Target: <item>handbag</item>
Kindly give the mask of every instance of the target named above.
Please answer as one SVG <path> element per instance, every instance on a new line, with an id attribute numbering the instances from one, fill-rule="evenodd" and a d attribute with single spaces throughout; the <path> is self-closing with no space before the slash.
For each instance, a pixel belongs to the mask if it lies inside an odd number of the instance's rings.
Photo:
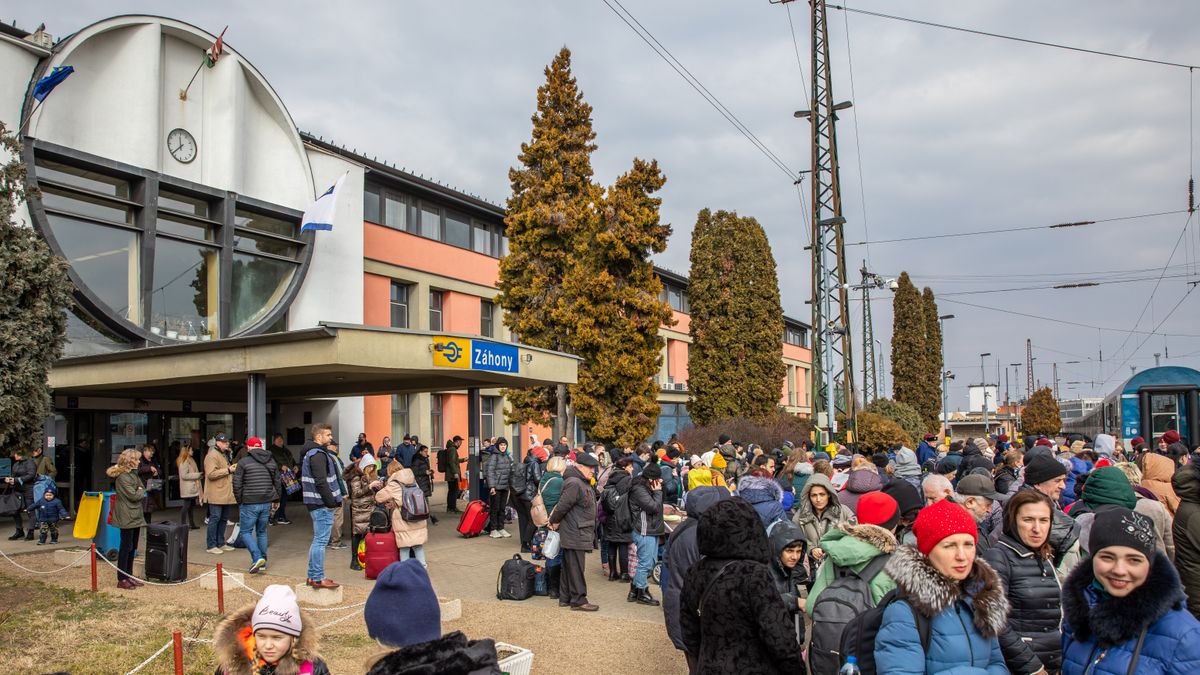
<path id="1" fill-rule="evenodd" d="M 532 501 L 530 512 L 533 524 L 537 527 L 545 527 L 549 521 L 549 516 L 541 492 L 540 488 Z"/>
<path id="2" fill-rule="evenodd" d="M 160 491 L 163 489 L 164 483 L 163 479 L 157 478 L 149 478 L 146 482 L 145 490 L 149 492 Z"/>
<path id="3" fill-rule="evenodd" d="M 10 516 L 21 512 L 23 508 L 23 499 L 21 494 L 14 489 L 9 489 L 0 494 L 0 516 Z"/>
<path id="4" fill-rule="evenodd" d="M 295 477 L 294 473 L 290 467 L 285 467 L 280 469 L 281 482 L 287 495 L 293 495 L 300 490 L 301 486 Z"/>
<path id="5" fill-rule="evenodd" d="M 548 560 L 557 558 L 560 552 L 560 534 L 555 530 L 547 530 L 545 541 L 542 547 L 542 555 Z"/>

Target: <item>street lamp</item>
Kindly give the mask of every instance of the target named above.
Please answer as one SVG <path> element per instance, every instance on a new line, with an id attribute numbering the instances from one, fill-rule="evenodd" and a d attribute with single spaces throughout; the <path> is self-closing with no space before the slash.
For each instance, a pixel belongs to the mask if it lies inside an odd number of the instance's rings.
<path id="1" fill-rule="evenodd" d="M 953 379 L 953 374 L 948 371 L 943 371 L 942 376 L 942 390 L 943 394 L 942 398 L 943 408 L 943 435 L 947 440 L 948 445 L 949 440 L 948 417 L 948 402 L 947 379 Z M 945 361 L 944 351 L 945 335 L 944 321 L 956 318 L 954 314 L 945 314 L 938 317 L 942 338 L 941 353 L 942 361 L 943 365 Z"/>
<path id="2" fill-rule="evenodd" d="M 984 361 L 985 357 L 991 356 L 991 353 L 980 353 L 981 365 L 981 385 L 983 389 L 983 417 L 984 435 L 987 436 L 988 428 L 988 392 L 986 384 L 986 374 Z"/>

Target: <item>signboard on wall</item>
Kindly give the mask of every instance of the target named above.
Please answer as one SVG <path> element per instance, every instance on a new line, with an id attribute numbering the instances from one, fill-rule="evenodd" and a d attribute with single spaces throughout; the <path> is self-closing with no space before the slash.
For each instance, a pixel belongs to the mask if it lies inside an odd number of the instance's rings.
<path id="1" fill-rule="evenodd" d="M 450 337 L 433 337 L 433 366 L 507 373 L 515 374 L 519 372 L 519 349 L 514 345 L 468 338 Z"/>

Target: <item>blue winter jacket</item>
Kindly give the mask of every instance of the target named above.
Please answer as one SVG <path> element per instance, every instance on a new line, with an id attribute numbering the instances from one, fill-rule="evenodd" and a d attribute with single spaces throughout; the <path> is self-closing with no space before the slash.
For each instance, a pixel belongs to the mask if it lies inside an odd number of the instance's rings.
<path id="1" fill-rule="evenodd" d="M 917 455 L 919 464 L 922 468 L 931 460 L 936 460 L 937 456 L 936 448 L 923 439 L 918 446 L 917 451 Z"/>
<path id="2" fill-rule="evenodd" d="M 1145 583 L 1124 598 L 1112 598 L 1094 585 L 1092 559 L 1088 558 L 1074 568 L 1063 587 L 1063 605 L 1065 620 L 1062 627 L 1063 675 L 1082 675 L 1092 665 L 1091 675 L 1127 675 L 1140 632 L 1145 628 L 1146 635 L 1136 668 L 1138 675 L 1179 675 L 1200 673 L 1200 623 L 1186 609 L 1184 592 L 1178 575 L 1168 558 L 1160 551 L 1155 557 Z"/>
<path id="3" fill-rule="evenodd" d="M 69 515 L 61 501 L 57 497 L 51 500 L 47 500 L 43 497 L 33 504 L 26 510 L 34 513 L 36 518 L 37 523 L 56 523 L 67 518 Z"/>
<path id="4" fill-rule="evenodd" d="M 901 546 L 894 552 L 885 570 L 896 582 L 903 599 L 892 603 L 885 611 L 875 642 L 875 657 L 877 672 L 892 675 L 1008 675 L 997 634 L 1005 628 L 1009 607 L 1002 584 L 994 571 L 981 559 L 977 559 L 969 577 L 960 584 L 943 577 L 913 546 Z M 931 619 L 929 649 L 923 650 L 912 607 Z"/>

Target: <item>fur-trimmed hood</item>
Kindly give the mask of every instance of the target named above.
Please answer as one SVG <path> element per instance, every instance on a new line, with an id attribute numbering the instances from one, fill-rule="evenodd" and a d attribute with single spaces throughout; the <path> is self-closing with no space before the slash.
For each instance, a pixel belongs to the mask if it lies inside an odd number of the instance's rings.
<path id="1" fill-rule="evenodd" d="M 1095 579 L 1091 557 L 1079 563 L 1072 571 L 1063 585 L 1062 601 L 1066 621 L 1070 624 L 1074 637 L 1081 641 L 1088 641 L 1094 636 L 1101 647 L 1117 645 L 1137 637 L 1141 630 L 1156 623 L 1172 610 L 1184 608 L 1185 596 L 1179 576 L 1169 559 L 1162 552 L 1156 552 L 1148 577 L 1144 583 L 1124 598 L 1110 598 L 1090 603 L 1088 595 L 1097 593 L 1091 586 Z"/>
<path id="2" fill-rule="evenodd" d="M 810 546 L 820 546 L 826 553 L 831 561 L 838 566 L 858 568 L 881 554 L 892 553 L 898 545 L 894 534 L 879 526 L 868 524 L 858 525 L 846 525 L 828 531 L 821 539 L 819 543 L 810 543 Z"/>
<path id="3" fill-rule="evenodd" d="M 973 623 L 983 636 L 989 638 L 997 636 L 1005 627 L 1010 607 L 1004 588 L 994 570 L 981 558 L 977 557 L 970 573 L 964 581 L 958 582 L 948 579 L 936 570 L 927 558 L 914 547 L 906 545 L 896 548 L 884 571 L 895 581 L 902 595 L 914 609 L 930 620 L 960 600 L 971 600 Z"/>
<path id="4" fill-rule="evenodd" d="M 408 646 L 371 659 L 368 663 L 368 675 L 500 675 L 495 642 L 491 638 L 469 641 L 463 633 L 456 631 L 435 640 Z"/>
<path id="5" fill-rule="evenodd" d="M 257 664 L 247 653 L 240 634 L 242 630 L 251 626 L 251 617 L 256 606 L 252 604 L 229 614 L 218 624 L 214 632 L 214 652 L 218 667 L 224 675 L 255 675 L 257 671 Z M 317 646 L 319 638 L 312 617 L 301 610 L 300 615 L 302 628 L 301 635 L 295 639 L 291 652 L 277 663 L 275 675 L 298 675 L 301 662 L 318 660 Z"/>
<path id="6" fill-rule="evenodd" d="M 747 475 L 740 479 L 737 484 L 737 494 L 752 504 L 768 501 L 782 502 L 782 487 L 773 479 Z"/>

